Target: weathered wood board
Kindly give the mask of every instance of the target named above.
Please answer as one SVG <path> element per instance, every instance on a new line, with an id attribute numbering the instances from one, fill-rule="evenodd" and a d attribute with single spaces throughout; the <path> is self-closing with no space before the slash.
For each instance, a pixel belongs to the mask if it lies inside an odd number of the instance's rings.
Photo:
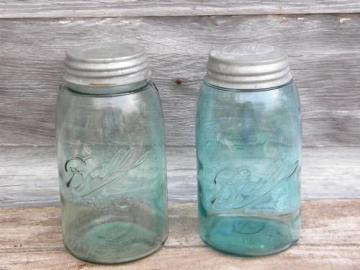
<path id="1" fill-rule="evenodd" d="M 159 87 L 164 108 L 167 130 L 167 141 L 169 145 L 182 146 L 194 145 L 194 127 L 195 109 L 199 86 L 204 75 L 208 50 L 213 47 L 223 44 L 252 41 L 278 44 L 288 49 L 292 69 L 299 89 L 303 108 L 304 130 L 304 146 L 360 146 L 360 54 L 360 14 L 346 15 L 248 16 L 183 17 L 86 18 L 80 19 L 17 19 L 1 20 L 0 35 L 1 48 L 0 53 L 1 64 L 0 71 L 0 144 L 43 145 L 54 145 L 54 115 L 56 92 L 61 79 L 64 49 L 93 42 L 117 40 L 137 40 L 146 47 L 150 56 L 155 80 Z"/>
<path id="2" fill-rule="evenodd" d="M 0 147 L 0 207 L 31 206 L 58 205 L 59 199 L 57 169 L 55 147 Z M 360 175 L 360 148 L 305 148 L 303 152 L 302 187 L 302 194 L 304 199 L 325 198 L 360 198 L 360 187 L 359 183 Z M 169 201 L 183 201 L 195 200 L 197 192 L 195 150 L 191 147 L 168 147 L 168 179 Z"/>
<path id="3" fill-rule="evenodd" d="M 301 238 L 295 246 L 278 255 L 252 259 L 224 255 L 209 248 L 202 243 L 197 234 L 197 227 L 196 208 L 194 204 L 170 204 L 169 218 L 170 224 L 170 233 L 164 248 L 148 258 L 124 265 L 114 266 L 99 266 L 79 261 L 66 252 L 63 246 L 62 241 L 60 222 L 60 209 L 51 207 L 45 208 L 18 208 L 0 209 L 0 269 L 126 269 L 195 269 L 221 269 L 225 270 L 242 269 L 302 269 L 343 269 L 356 270 L 360 264 L 360 234 L 358 229 L 360 225 L 360 218 L 357 214 L 360 207 L 360 200 L 317 200 L 304 202 L 303 207 L 303 221 Z"/>
<path id="4" fill-rule="evenodd" d="M 228 0 L 224 1 L 212 0 L 205 1 L 193 0 L 178 1 L 174 0 L 163 0 L 151 1 L 151 5 L 147 0 L 109 0 L 95 1 L 77 0 L 79 1 L 65 0 L 48 1 L 44 0 L 5 0 L 0 3 L 0 18 L 48 18 L 71 17 L 99 17 L 140 16 L 193 16 L 216 15 L 227 15 L 288 14 L 336 13 L 354 13 L 360 11 L 360 3 L 355 0 L 330 0 L 326 1 L 320 0 L 287 1 L 275 0 Z"/>

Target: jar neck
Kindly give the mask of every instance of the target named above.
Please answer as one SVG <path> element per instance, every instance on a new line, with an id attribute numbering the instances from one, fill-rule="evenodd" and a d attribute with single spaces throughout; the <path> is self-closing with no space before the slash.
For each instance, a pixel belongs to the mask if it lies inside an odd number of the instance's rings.
<path id="1" fill-rule="evenodd" d="M 217 90 L 223 91 L 236 92 L 259 92 L 275 90 L 281 88 L 282 88 L 288 85 L 293 84 L 293 79 L 290 80 L 284 84 L 283 84 L 276 86 L 267 88 L 249 89 L 244 89 L 228 88 L 216 85 L 209 82 L 205 80 L 204 83 L 205 84 L 208 86 Z"/>
<path id="2" fill-rule="evenodd" d="M 142 88 L 148 84 L 152 83 L 152 81 L 150 80 L 145 80 L 137 82 L 128 84 L 120 85 L 113 85 L 109 86 L 105 85 L 101 86 L 101 85 L 94 86 L 90 85 L 80 85 L 74 84 L 67 82 L 64 83 L 64 86 L 70 89 L 75 92 L 82 94 L 99 95 L 123 94 L 130 92 L 133 92 L 137 90 Z"/>

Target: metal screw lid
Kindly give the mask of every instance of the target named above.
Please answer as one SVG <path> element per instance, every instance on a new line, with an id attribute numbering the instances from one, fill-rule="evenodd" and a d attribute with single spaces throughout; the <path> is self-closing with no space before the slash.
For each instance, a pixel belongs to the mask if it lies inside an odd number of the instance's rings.
<path id="1" fill-rule="evenodd" d="M 65 82 L 78 88 L 84 89 L 88 88 L 93 89 L 92 92 L 96 92 L 96 90 L 118 86 L 123 86 L 129 84 L 134 84 L 150 80 L 151 76 L 151 72 L 146 58 L 144 49 L 138 45 L 127 43 L 97 46 L 91 47 L 71 49 L 66 53 L 64 78 Z"/>
<path id="2" fill-rule="evenodd" d="M 290 81 L 292 78 L 290 71 L 286 52 L 279 48 L 272 46 L 261 44 L 242 44 L 238 45 L 231 45 L 216 49 L 210 51 L 209 56 L 207 74 L 205 80 L 210 84 L 226 88 L 245 90 L 251 90 L 271 88 L 283 85 Z"/>

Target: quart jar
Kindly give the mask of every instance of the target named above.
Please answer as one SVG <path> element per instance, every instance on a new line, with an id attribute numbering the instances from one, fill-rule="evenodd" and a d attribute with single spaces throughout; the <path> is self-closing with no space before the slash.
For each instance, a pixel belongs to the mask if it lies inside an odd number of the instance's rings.
<path id="1" fill-rule="evenodd" d="M 200 236 L 208 245 L 225 252 L 245 256 L 258 256 L 280 252 L 295 243 L 299 237 L 300 219 L 300 181 L 299 177 L 301 165 L 301 119 L 299 97 L 289 69 L 286 53 L 279 48 L 257 44 L 245 44 L 228 46 L 210 51 L 207 75 L 203 84 L 198 102 L 196 130 L 199 225 Z"/>
<path id="2" fill-rule="evenodd" d="M 64 244 L 69 251 L 78 258 L 91 262 L 109 264 L 130 261 L 149 255 L 161 247 L 167 236 L 168 229 L 167 220 L 167 197 L 164 123 L 160 101 L 157 89 L 151 80 L 151 73 L 143 49 L 133 44 L 121 44 L 117 45 L 73 49 L 66 53 L 64 83 L 60 88 L 57 103 L 57 148 L 60 191 L 62 206 L 62 224 Z"/>

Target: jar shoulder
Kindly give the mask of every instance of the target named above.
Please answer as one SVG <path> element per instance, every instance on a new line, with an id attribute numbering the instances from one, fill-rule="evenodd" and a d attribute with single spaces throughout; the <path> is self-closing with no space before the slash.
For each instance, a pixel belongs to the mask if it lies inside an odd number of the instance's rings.
<path id="1" fill-rule="evenodd" d="M 259 141 L 264 141 L 268 136 L 274 139 L 279 138 L 283 141 L 290 142 L 297 145 L 300 140 L 302 131 L 300 103 L 296 87 L 293 83 L 284 86 L 279 88 L 270 89 L 266 91 L 228 91 L 210 86 L 205 83 L 202 87 L 198 103 L 196 123 L 196 137 L 198 142 L 217 140 L 226 143 L 242 141 L 244 145 L 255 138 Z"/>
<path id="2" fill-rule="evenodd" d="M 212 110 L 213 108 L 226 107 L 230 110 L 245 103 L 248 108 L 255 106 L 259 108 L 262 107 L 266 107 L 267 109 L 283 107 L 290 109 L 300 110 L 300 101 L 297 88 L 294 82 L 290 81 L 288 84 L 276 88 L 257 90 L 239 90 L 222 88 L 210 85 L 205 82 L 201 85 L 198 103 L 198 110 Z"/>

